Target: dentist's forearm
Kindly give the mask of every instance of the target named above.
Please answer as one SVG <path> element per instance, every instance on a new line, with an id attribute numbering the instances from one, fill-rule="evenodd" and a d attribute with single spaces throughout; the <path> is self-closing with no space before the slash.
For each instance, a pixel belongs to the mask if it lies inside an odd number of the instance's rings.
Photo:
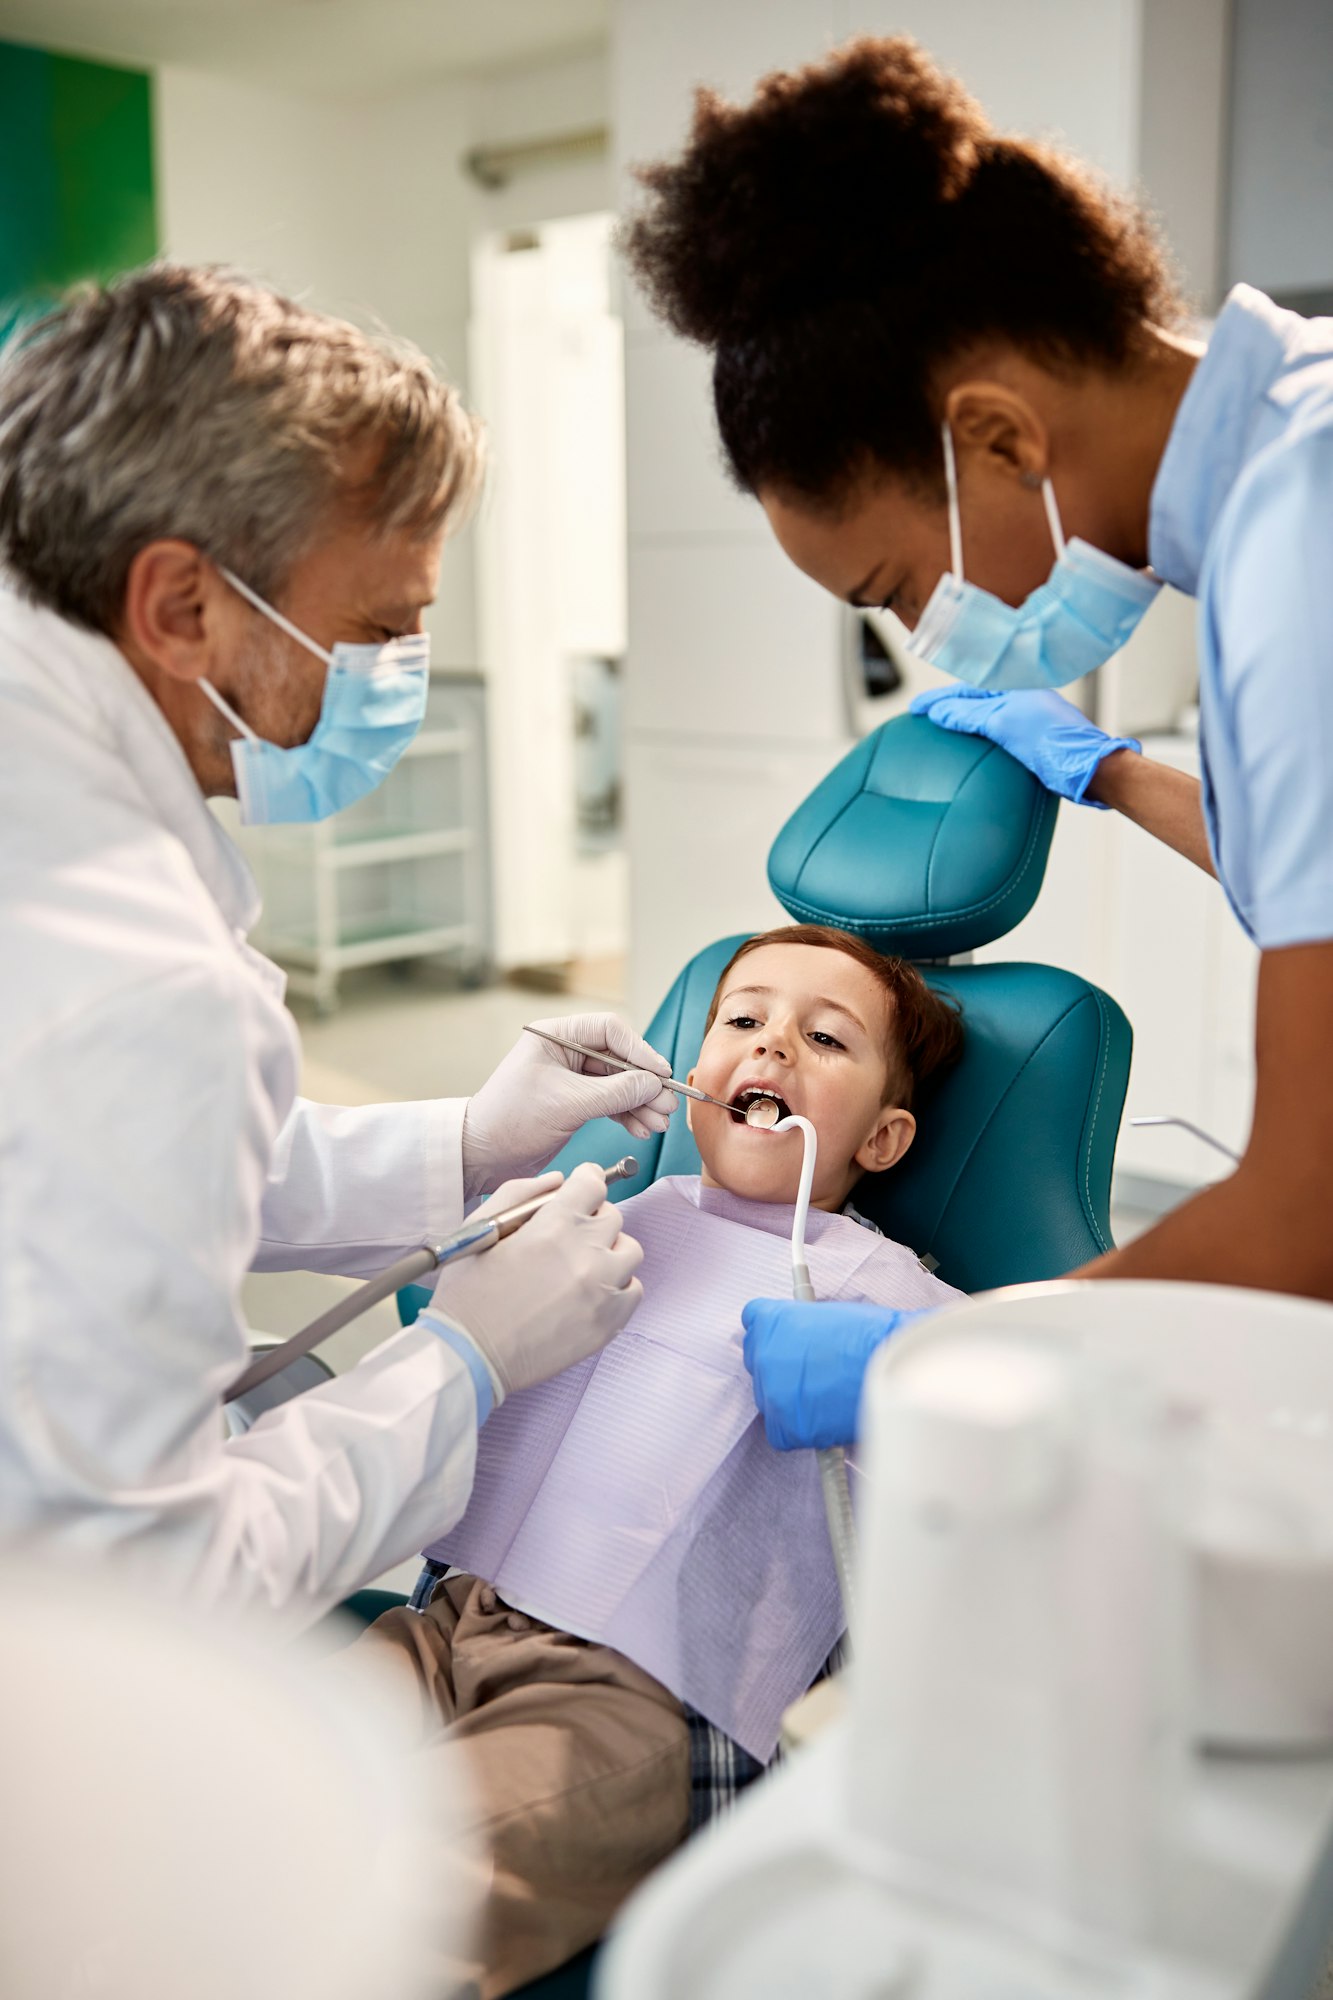
<path id="1" fill-rule="evenodd" d="M 1215 874 L 1206 833 L 1199 780 L 1154 761 L 1133 750 L 1119 748 L 1101 761 L 1085 796 L 1115 810 L 1209 874 Z"/>

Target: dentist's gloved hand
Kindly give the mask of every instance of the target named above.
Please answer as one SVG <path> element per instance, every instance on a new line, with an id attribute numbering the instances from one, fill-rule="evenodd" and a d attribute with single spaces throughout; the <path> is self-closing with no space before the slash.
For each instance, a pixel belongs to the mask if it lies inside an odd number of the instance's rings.
<path id="1" fill-rule="evenodd" d="M 416 1322 L 442 1335 L 457 1351 L 461 1335 L 483 1359 L 496 1406 L 515 1390 L 532 1386 L 599 1351 L 626 1325 L 644 1295 L 636 1274 L 644 1253 L 636 1240 L 622 1232 L 620 1211 L 606 1199 L 606 1181 L 599 1166 L 583 1163 L 561 1185 L 559 1173 L 506 1184 L 477 1213 L 482 1215 L 511 1207 L 555 1186 L 560 1190 L 534 1217 L 493 1248 L 443 1267 L 431 1302 Z M 479 1384 L 479 1421 L 487 1414 Z"/>
<path id="2" fill-rule="evenodd" d="M 923 1315 L 922 1311 L 902 1312 L 872 1304 L 755 1299 L 743 1308 L 743 1358 L 753 1378 L 755 1398 L 770 1444 L 780 1450 L 850 1445 L 854 1440 L 864 1377 L 874 1352 L 898 1329 Z"/>
<path id="3" fill-rule="evenodd" d="M 1047 690 L 990 692 L 960 684 L 931 689 L 913 699 L 910 710 L 949 730 L 989 738 L 1032 772 L 1047 789 L 1068 800 L 1105 809 L 1100 803 L 1085 796 L 1100 763 L 1115 750 L 1143 748 L 1137 740 L 1113 737 L 1097 727 L 1063 696 Z"/>
<path id="4" fill-rule="evenodd" d="M 468 1102 L 462 1136 L 464 1190 L 468 1200 L 491 1192 L 510 1176 L 535 1173 L 546 1165 L 587 1121 L 600 1117 L 612 1117 L 634 1138 L 643 1139 L 665 1130 L 678 1098 L 638 1071 L 606 1071 L 593 1061 L 522 1031 L 513 1049 Z M 663 1077 L 670 1074 L 669 1064 L 613 1014 L 600 1013 L 535 1022 L 537 1027 L 649 1067 Z"/>

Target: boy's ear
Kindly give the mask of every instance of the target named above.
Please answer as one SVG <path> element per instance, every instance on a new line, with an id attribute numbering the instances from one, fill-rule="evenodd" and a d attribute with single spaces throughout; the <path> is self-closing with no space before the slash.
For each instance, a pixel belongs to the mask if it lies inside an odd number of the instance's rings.
<path id="1" fill-rule="evenodd" d="M 687 1129 L 693 1134 L 693 1100 L 688 1098 L 684 1099 Z M 685 1080 L 689 1084 L 693 1086 L 696 1070 L 693 1066 L 689 1071 Z"/>
<path id="2" fill-rule="evenodd" d="M 855 1162 L 866 1172 L 876 1173 L 885 1171 L 899 1162 L 913 1142 L 916 1130 L 916 1120 L 911 1112 L 899 1106 L 885 1106 L 879 1114 L 874 1129 L 854 1156 Z"/>

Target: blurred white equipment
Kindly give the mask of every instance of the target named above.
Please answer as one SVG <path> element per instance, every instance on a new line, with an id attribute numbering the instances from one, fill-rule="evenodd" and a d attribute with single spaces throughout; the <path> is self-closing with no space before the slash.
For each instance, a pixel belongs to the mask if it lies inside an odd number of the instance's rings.
<path id="1" fill-rule="evenodd" d="M 813 1993 L 865 2000 L 1113 2000 L 1306 2000 L 1328 1948 L 1333 1886 L 1333 1307 L 1203 1285 L 1069 1282 L 995 1293 L 942 1313 L 883 1348 L 867 1379 L 859 1637 L 846 1715 L 665 1869 L 630 1906 L 603 1959 L 600 2000 L 795 2000 Z"/>
<path id="2" fill-rule="evenodd" d="M 348 1676 L 300 1643 L 274 1648 L 272 1632 L 192 1618 L 128 1588 L 106 1562 L 93 1573 L 31 1568 L 13 1555 L 0 1562 L 0 1656 L 5 1664 L 0 1733 L 5 1809 L 0 1818 L 0 1982 L 7 2000 L 376 2000 L 424 2000 L 439 1993 L 439 1948 L 459 1944 L 474 1912 L 481 1871 L 450 1833 L 465 1822 L 465 1801 L 426 1799 L 421 1772 L 370 1661 Z"/>

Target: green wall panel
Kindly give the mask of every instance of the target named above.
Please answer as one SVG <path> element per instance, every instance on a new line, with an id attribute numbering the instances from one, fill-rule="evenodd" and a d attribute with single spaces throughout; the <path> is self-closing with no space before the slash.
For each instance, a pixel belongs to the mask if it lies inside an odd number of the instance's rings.
<path id="1" fill-rule="evenodd" d="M 151 79 L 146 72 L 96 63 L 0 41 L 0 310 L 7 320 L 20 308 L 45 302 L 81 278 L 104 277 L 153 257 L 157 248 L 152 135 Z"/>

